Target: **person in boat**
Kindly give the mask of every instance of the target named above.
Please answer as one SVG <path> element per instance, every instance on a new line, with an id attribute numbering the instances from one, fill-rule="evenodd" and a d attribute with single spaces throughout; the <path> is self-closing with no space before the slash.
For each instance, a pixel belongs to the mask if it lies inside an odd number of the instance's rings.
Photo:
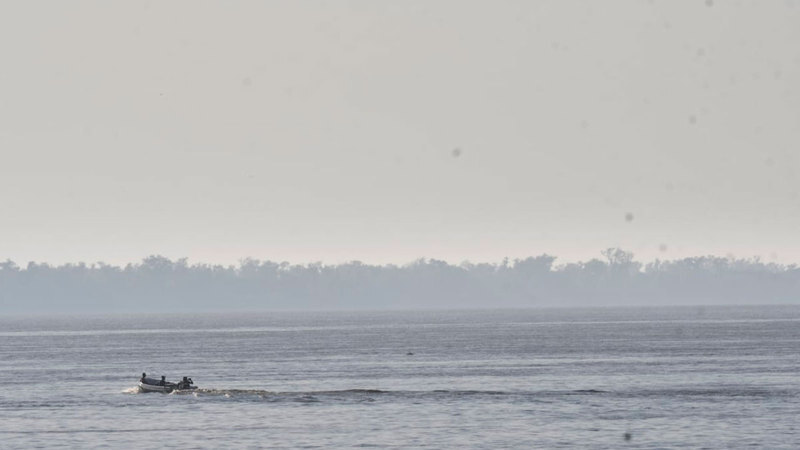
<path id="1" fill-rule="evenodd" d="M 140 382 L 144 383 L 146 378 L 146 374 L 147 373 L 143 372 L 141 377 Z"/>
<path id="2" fill-rule="evenodd" d="M 162 375 L 161 377 L 160 386 L 165 386 L 165 376 Z"/>

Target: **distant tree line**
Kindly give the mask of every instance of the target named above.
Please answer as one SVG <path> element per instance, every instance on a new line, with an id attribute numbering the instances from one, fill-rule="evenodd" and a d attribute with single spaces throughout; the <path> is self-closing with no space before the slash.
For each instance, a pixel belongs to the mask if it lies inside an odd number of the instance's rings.
<path id="1" fill-rule="evenodd" d="M 298 309 L 334 310 L 341 309 L 487 308 L 502 307 L 638 305 L 800 303 L 800 266 L 762 263 L 759 259 L 738 259 L 707 256 L 643 264 L 634 260 L 632 254 L 618 249 L 602 251 L 603 259 L 557 265 L 553 256 L 543 255 L 494 264 L 466 262 L 456 265 L 433 259 L 421 259 L 405 265 L 369 265 L 357 261 L 335 265 L 316 263 L 300 265 L 245 259 L 235 266 L 189 264 L 186 258 L 173 260 L 160 256 L 151 256 L 138 263 L 121 267 L 101 263 L 52 265 L 31 262 L 22 268 L 10 260 L 0 263 L 0 312 L 173 312 L 180 311 Z"/>

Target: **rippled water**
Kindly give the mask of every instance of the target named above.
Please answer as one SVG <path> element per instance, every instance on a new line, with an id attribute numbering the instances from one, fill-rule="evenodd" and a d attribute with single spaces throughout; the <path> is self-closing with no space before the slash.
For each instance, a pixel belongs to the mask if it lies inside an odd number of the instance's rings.
<path id="1" fill-rule="evenodd" d="M 279 313 L 199 315 L 0 318 L 0 446 L 28 448 L 36 446 L 100 447 L 113 446 L 204 448 L 235 447 L 463 447 L 718 448 L 760 446 L 766 448 L 800 448 L 800 307 L 746 307 L 423 312 Z M 173 380 L 190 375 L 201 389 L 193 393 L 141 394 L 135 386 L 141 371 Z"/>

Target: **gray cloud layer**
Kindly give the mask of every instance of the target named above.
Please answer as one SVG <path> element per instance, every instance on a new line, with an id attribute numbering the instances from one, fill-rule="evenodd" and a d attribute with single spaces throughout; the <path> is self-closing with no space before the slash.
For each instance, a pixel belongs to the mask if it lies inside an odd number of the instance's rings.
<path id="1" fill-rule="evenodd" d="M 149 254 L 186 255 L 194 260 L 232 262 L 249 254 L 291 260 L 402 262 L 426 255 L 451 261 L 494 260 L 545 251 L 572 260 L 587 259 L 609 245 L 632 249 L 646 259 L 707 254 L 759 255 L 774 261 L 800 261 L 800 90 L 800 9 L 795 1 L 502 1 L 364 1 L 100 2 L 6 2 L 0 5 L 0 202 L 0 251 L 12 259 L 50 261 L 102 260 L 123 263 Z"/>

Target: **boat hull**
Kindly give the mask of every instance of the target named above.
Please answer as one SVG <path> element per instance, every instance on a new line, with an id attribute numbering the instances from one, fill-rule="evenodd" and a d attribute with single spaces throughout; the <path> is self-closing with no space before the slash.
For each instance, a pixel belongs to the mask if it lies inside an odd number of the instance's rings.
<path id="1" fill-rule="evenodd" d="M 196 390 L 198 387 L 192 386 L 185 388 L 179 388 L 176 384 L 169 383 L 163 386 L 157 385 L 153 385 L 139 382 L 138 386 L 141 392 L 151 392 L 170 393 L 174 391 L 183 392 Z"/>
<path id="2" fill-rule="evenodd" d="M 159 385 L 155 385 L 139 382 L 138 387 L 143 392 L 154 392 L 169 393 L 177 389 L 177 387 L 171 383 L 163 386 Z"/>

